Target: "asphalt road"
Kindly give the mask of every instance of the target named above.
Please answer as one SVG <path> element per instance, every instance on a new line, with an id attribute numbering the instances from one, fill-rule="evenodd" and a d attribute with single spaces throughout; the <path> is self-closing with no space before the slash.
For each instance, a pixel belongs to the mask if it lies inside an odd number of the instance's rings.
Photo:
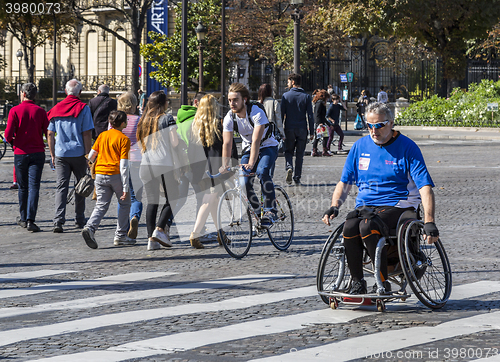
<path id="1" fill-rule="evenodd" d="M 37 222 L 43 232 L 30 233 L 16 225 L 17 193 L 10 190 L 13 159 L 11 150 L 0 162 L 0 326 L 0 360 L 20 361 L 46 359 L 65 361 L 246 361 L 250 360 L 281 361 L 351 360 L 364 359 L 383 361 L 457 361 L 482 359 L 500 354 L 500 281 L 498 236 L 500 232 L 499 205 L 500 141 L 493 138 L 424 138 L 415 133 L 435 183 L 437 223 L 452 266 L 454 288 L 451 299 L 445 307 L 436 311 L 428 310 L 413 296 L 403 303 L 389 303 L 385 313 L 378 313 L 374 307 L 329 309 L 315 292 L 315 277 L 322 246 L 332 229 L 319 222 L 323 211 L 328 207 L 333 189 L 340 176 L 345 156 L 306 158 L 302 187 L 286 187 L 295 211 L 295 238 L 288 252 L 278 252 L 266 238 L 256 239 L 245 259 L 234 260 L 215 242 L 198 251 L 190 247 L 188 237 L 194 220 L 191 200 L 177 218 L 179 235 L 171 249 L 147 251 L 143 214 L 137 246 L 113 247 L 116 207 L 115 200 L 96 235 L 100 249 L 90 250 L 73 224 L 72 205 L 68 207 L 68 220 L 63 234 L 51 233 L 55 176 L 47 164 L 44 170 Z M 276 183 L 284 184 L 284 158 L 279 157 L 275 174 Z M 344 218 L 353 202 L 352 195 L 339 217 Z M 359 135 L 350 133 L 345 142 L 350 146 Z M 86 215 L 90 215 L 94 203 L 88 200 Z"/>

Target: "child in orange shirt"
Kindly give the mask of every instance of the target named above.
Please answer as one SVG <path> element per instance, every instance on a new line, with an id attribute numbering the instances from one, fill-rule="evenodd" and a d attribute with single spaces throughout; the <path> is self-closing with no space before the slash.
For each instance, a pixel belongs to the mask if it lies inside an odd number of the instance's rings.
<path id="1" fill-rule="evenodd" d="M 109 207 L 113 194 L 115 194 L 120 205 L 118 215 L 117 226 L 114 239 L 114 245 L 134 245 L 136 240 L 128 238 L 127 234 L 129 225 L 130 195 L 129 190 L 129 162 L 128 158 L 130 147 L 130 139 L 121 132 L 127 125 L 127 116 L 125 112 L 121 111 L 112 111 L 109 116 L 108 120 L 112 127 L 111 129 L 101 133 L 94 144 L 88 157 L 90 162 L 96 162 L 95 169 L 96 175 L 95 184 L 97 197 L 97 201 L 91 216 L 82 231 L 82 235 L 86 243 L 89 247 L 94 249 L 98 248 L 94 235 Z"/>

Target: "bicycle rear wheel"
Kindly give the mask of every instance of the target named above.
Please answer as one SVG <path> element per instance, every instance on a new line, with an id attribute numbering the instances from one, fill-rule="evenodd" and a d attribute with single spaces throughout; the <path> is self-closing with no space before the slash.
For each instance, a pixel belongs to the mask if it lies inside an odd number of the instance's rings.
<path id="1" fill-rule="evenodd" d="M 0 140 L 0 159 L 2 159 L 6 152 L 7 148 L 7 142 L 2 138 Z"/>
<path id="2" fill-rule="evenodd" d="M 218 234 L 221 241 L 228 254 L 237 259 L 243 258 L 248 252 L 250 248 L 252 239 L 252 223 L 250 213 L 248 209 L 248 204 L 243 197 L 238 191 L 233 189 L 225 192 L 221 197 L 219 202 L 217 215 L 218 229 Z"/>
<path id="3" fill-rule="evenodd" d="M 275 202 L 276 202 L 275 207 L 277 210 L 277 220 L 271 227 L 267 229 L 268 235 L 271 242 L 277 250 L 283 251 L 288 249 L 293 239 L 294 229 L 294 218 L 292 206 L 288 196 L 284 189 L 279 186 L 275 186 L 275 193 L 276 197 Z"/>

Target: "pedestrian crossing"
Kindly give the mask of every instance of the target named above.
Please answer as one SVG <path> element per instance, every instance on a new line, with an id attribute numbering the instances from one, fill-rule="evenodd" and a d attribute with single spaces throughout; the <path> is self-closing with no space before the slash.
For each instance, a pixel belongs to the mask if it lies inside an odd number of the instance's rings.
<path id="1" fill-rule="evenodd" d="M 291 303 L 298 298 L 307 299 L 310 310 L 293 310 L 287 313 L 277 307 L 276 315 L 264 315 L 254 320 L 222 323 L 226 325 L 212 327 L 208 325 L 193 330 L 170 333 L 166 328 L 163 335 L 149 338 L 145 335 L 133 335 L 133 340 L 106 348 L 85 348 L 81 351 L 67 353 L 63 349 L 56 355 L 44 355 L 43 348 L 30 355 L 30 359 L 40 361 L 120 361 L 145 358 L 158 355 L 168 355 L 214 344 L 227 343 L 259 336 L 278 336 L 282 333 L 302 330 L 318 324 L 336 325 L 371 316 L 390 316 L 391 312 L 425 309 L 414 296 L 403 303 L 388 303 L 386 315 L 378 313 L 374 307 L 356 308 L 344 307 L 334 311 L 325 307 L 317 295 L 315 286 L 294 287 L 283 290 L 273 284 L 284 280 L 293 281 L 294 274 L 257 274 L 236 276 L 131 292 L 124 287 L 128 284 L 148 279 L 163 278 L 175 273 L 161 273 L 130 273 L 92 280 L 48 284 L 52 293 L 84 287 L 91 288 L 97 283 L 119 282 L 114 289 L 124 288 L 122 292 L 112 291 L 104 296 L 76 299 L 63 302 L 46 303 L 28 307 L 9 307 L 0 309 L 0 326 L 3 320 L 13 323 L 35 313 L 39 323 L 35 326 L 26 326 L 21 322 L 14 328 L 0 331 L 0 347 L 22 345 L 38 340 L 57 336 L 71 339 L 72 335 L 87 331 L 98 334 L 118 325 L 132 331 L 134 324 L 156 320 L 165 321 L 191 315 L 203 315 L 216 312 L 232 312 L 243 313 L 250 308 L 267 306 L 276 303 Z M 298 346 L 300 350 L 271 357 L 255 359 L 251 361 L 331 361 L 333 356 L 339 361 L 364 358 L 371 354 L 400 349 L 464 335 L 495 330 L 500 330 L 500 312 L 479 312 L 475 315 L 446 321 L 435 326 L 413 326 L 408 328 L 368 334 L 324 344 L 318 347 L 306 348 Z M 266 287 L 256 288 L 253 294 L 229 297 L 213 302 L 187 303 L 159 308 L 129 310 L 128 302 L 141 302 L 154 298 L 166 298 L 201 293 L 217 293 L 217 290 L 233 288 L 252 290 L 255 282 Z M 482 281 L 454 287 L 449 303 L 458 305 L 462 300 L 500 292 L 500 281 Z M 121 311 L 81 318 L 77 312 L 64 322 L 52 322 L 49 312 L 60 311 L 67 313 L 77 310 L 89 310 L 107 305 L 122 305 Z M 361 351 L 355 347 L 361 345 L 367 347 Z M 20 293 L 17 298 L 31 295 Z M 21 278 L 11 274 L 9 278 Z"/>
<path id="2" fill-rule="evenodd" d="M 24 279 L 32 279 L 39 278 L 56 275 L 61 274 L 76 273 L 76 271 L 64 270 L 40 270 L 36 271 L 31 271 L 15 273 L 0 274 L 0 283 L 4 283 L 11 282 L 20 281 Z"/>
<path id="3" fill-rule="evenodd" d="M 17 288 L 0 290 L 0 299 L 18 297 L 44 293 L 56 291 L 76 289 L 93 288 L 140 281 L 148 279 L 162 277 L 177 274 L 172 272 L 141 272 L 137 273 L 132 273 L 125 276 L 123 275 L 111 276 L 100 278 L 93 280 L 76 280 L 76 281 L 39 285 L 27 288 Z"/>

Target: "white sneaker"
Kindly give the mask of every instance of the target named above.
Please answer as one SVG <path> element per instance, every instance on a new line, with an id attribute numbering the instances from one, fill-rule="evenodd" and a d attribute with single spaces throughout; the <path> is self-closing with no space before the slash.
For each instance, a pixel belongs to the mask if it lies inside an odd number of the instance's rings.
<path id="1" fill-rule="evenodd" d="M 161 249 L 161 244 L 155 241 L 150 239 L 149 241 L 148 239 L 148 244 L 147 248 L 148 252 L 150 250 L 156 250 Z"/>
<path id="2" fill-rule="evenodd" d="M 131 238 L 127 236 L 117 237 L 115 236 L 114 240 L 114 244 L 115 246 L 124 245 L 134 245 L 136 242 L 136 240 Z"/>
<path id="3" fill-rule="evenodd" d="M 157 229 L 155 229 L 153 233 L 151 238 L 155 241 L 161 244 L 162 246 L 167 247 L 172 247 L 172 243 L 171 243 L 167 234 Z"/>

